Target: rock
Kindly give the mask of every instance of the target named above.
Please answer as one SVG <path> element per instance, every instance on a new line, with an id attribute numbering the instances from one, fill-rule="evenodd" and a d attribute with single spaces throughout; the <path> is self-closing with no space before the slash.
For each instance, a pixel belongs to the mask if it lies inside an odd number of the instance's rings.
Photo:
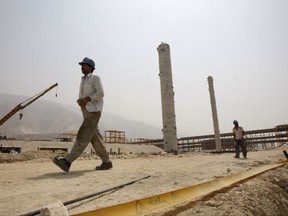
<path id="1" fill-rule="evenodd" d="M 58 215 L 65 216 L 69 216 L 68 210 L 67 209 L 60 200 L 59 202 L 58 200 L 58 202 L 50 204 L 46 206 L 41 209 L 40 216 L 60 216 Z"/>

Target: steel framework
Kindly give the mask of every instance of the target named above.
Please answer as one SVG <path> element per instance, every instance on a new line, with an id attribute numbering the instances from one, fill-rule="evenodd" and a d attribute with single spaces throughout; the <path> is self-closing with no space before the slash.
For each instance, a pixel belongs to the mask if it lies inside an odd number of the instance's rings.
<path id="1" fill-rule="evenodd" d="M 105 134 L 104 141 L 107 143 L 124 143 L 126 142 L 125 131 L 111 130 L 107 130 L 106 132 L 105 130 Z"/>
<path id="2" fill-rule="evenodd" d="M 272 149 L 276 147 L 280 146 L 288 142 L 288 124 L 284 125 L 279 125 L 273 128 L 256 130 L 245 131 L 245 141 L 247 145 L 248 150 L 259 150 Z M 185 137 L 177 139 L 179 152 L 202 151 L 207 151 L 211 152 L 216 151 L 215 137 L 213 133 L 212 135 L 194 136 L 189 137 Z M 221 143 L 221 152 L 234 151 L 234 142 L 232 133 L 220 133 Z M 158 146 L 162 148 L 164 147 L 163 139 L 155 139 L 151 140 L 146 140 L 135 142 L 129 142 L 132 144 L 152 144 Z"/>

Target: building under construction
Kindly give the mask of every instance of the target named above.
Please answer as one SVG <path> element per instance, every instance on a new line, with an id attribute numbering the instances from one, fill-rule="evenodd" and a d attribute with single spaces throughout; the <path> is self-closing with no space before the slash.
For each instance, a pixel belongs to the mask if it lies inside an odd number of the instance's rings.
<path id="1" fill-rule="evenodd" d="M 271 149 L 278 147 L 288 142 L 288 124 L 283 125 L 279 125 L 273 128 L 255 130 L 245 131 L 245 141 L 247 145 L 247 150 L 251 151 Z M 188 137 L 184 137 L 177 139 L 178 147 L 179 152 L 192 152 L 199 151 L 218 152 L 220 151 L 216 148 L 215 135 L 211 134 L 211 135 L 194 136 Z M 234 151 L 234 139 L 232 133 L 220 133 L 221 144 L 221 148 L 220 152 L 226 152 Z M 150 144 L 158 146 L 164 149 L 164 143 L 163 139 L 155 139 L 151 140 L 145 140 L 137 142 L 132 142 L 135 144 Z"/>
<path id="2" fill-rule="evenodd" d="M 105 131 L 104 141 L 107 143 L 124 143 L 126 142 L 125 131 L 113 130 L 109 130 Z"/>
<path id="3" fill-rule="evenodd" d="M 126 143 L 126 140 L 125 131 L 113 130 L 107 130 L 106 132 L 105 130 L 104 141 L 104 142 L 109 143 Z M 58 139 L 63 142 L 73 142 L 76 140 L 77 136 L 77 134 L 73 133 L 60 133 Z"/>
<path id="4" fill-rule="evenodd" d="M 249 151 L 258 150 L 272 149 L 276 147 L 280 146 L 288 142 L 288 124 L 283 125 L 279 125 L 273 128 L 245 131 L 245 140 L 247 147 Z M 215 134 L 211 134 L 209 135 L 202 135 L 198 136 L 184 137 L 177 139 L 177 143 L 179 152 L 185 152 L 206 151 L 213 152 L 219 151 L 216 145 Z M 104 142 L 107 143 L 147 144 L 151 145 L 155 145 L 164 149 L 164 139 L 148 139 L 140 138 L 136 139 L 128 140 L 125 135 L 125 131 L 113 130 L 105 130 Z M 220 136 L 221 143 L 221 147 L 220 152 L 234 151 L 234 141 L 232 133 L 221 133 Z M 62 141 L 75 141 L 77 134 L 61 133 L 63 134 L 59 134 L 59 139 Z"/>

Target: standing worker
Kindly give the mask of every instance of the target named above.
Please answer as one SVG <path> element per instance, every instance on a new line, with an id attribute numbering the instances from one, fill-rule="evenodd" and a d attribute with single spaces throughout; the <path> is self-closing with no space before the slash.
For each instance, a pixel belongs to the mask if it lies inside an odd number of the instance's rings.
<path id="1" fill-rule="evenodd" d="M 76 140 L 69 154 L 62 158 L 58 158 L 56 157 L 52 160 L 54 164 L 61 168 L 63 171 L 68 172 L 72 162 L 76 160 L 83 152 L 89 143 L 91 142 L 94 149 L 96 153 L 100 158 L 102 160 L 102 164 L 100 166 L 96 166 L 96 170 L 104 170 L 111 169 L 113 166 L 105 147 L 103 144 L 103 139 L 99 131 L 98 126 L 99 119 L 100 119 L 103 107 L 103 101 L 104 93 L 100 77 L 92 74 L 95 69 L 95 64 L 93 60 L 85 57 L 82 62 L 79 62 L 83 74 L 80 85 L 79 98 L 77 102 L 81 109 L 83 116 L 83 121 L 78 131 Z"/>
<path id="2" fill-rule="evenodd" d="M 246 158 L 247 158 L 247 152 L 246 143 L 244 141 L 244 131 L 242 127 L 240 126 L 239 125 L 237 120 L 234 120 L 233 122 L 234 126 L 233 131 L 233 135 L 235 143 L 235 151 L 236 153 L 235 158 L 239 158 L 240 154 L 240 148 L 241 146 L 243 157 Z"/>

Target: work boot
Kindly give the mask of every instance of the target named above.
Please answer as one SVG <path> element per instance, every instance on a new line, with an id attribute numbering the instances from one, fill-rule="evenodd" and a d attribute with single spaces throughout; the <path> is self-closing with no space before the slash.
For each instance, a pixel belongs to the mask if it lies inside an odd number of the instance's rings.
<path id="1" fill-rule="evenodd" d="M 96 166 L 96 170 L 107 170 L 112 168 L 113 167 L 112 162 L 101 162 L 103 163 L 99 166 Z"/>
<path id="2" fill-rule="evenodd" d="M 70 172 L 69 171 L 71 164 L 72 163 L 68 162 L 65 158 L 55 158 L 57 157 L 53 158 L 52 162 L 64 171 L 66 172 Z"/>

